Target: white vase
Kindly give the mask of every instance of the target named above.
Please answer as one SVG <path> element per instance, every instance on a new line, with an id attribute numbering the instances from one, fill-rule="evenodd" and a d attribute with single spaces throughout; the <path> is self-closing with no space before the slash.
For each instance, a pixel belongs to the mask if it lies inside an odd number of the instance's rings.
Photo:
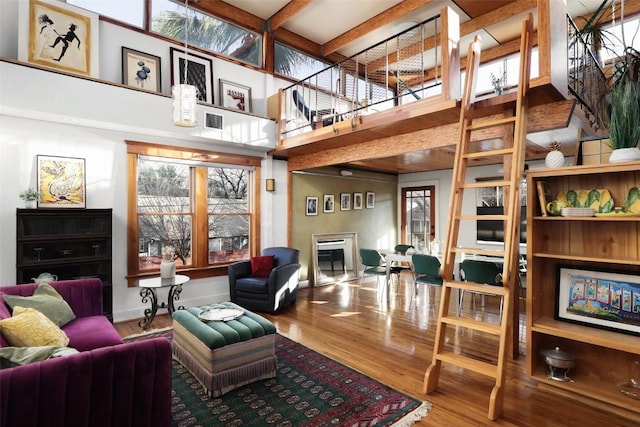
<path id="1" fill-rule="evenodd" d="M 616 149 L 612 151 L 609 160 L 610 163 L 614 163 L 631 161 L 640 160 L 640 148 L 636 147 L 626 148 Z"/>
<path id="2" fill-rule="evenodd" d="M 546 156 L 545 161 L 545 165 L 550 168 L 556 168 L 564 166 L 564 156 L 562 152 L 558 150 L 551 150 Z"/>
<path id="3" fill-rule="evenodd" d="M 176 272 L 176 266 L 175 261 L 171 260 L 164 260 L 161 262 L 160 269 L 160 275 L 162 279 L 168 279 L 175 278 Z"/>

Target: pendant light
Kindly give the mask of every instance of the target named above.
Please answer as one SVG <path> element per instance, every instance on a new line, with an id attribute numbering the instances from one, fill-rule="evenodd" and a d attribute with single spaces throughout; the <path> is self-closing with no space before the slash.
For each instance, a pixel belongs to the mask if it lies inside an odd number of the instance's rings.
<path id="1" fill-rule="evenodd" d="M 188 84 L 188 58 L 187 54 L 189 29 L 189 15 L 188 0 L 185 0 L 185 33 L 184 56 L 184 78 L 182 84 L 178 78 L 178 84 L 174 84 L 172 88 L 172 97 L 173 121 L 175 125 L 183 127 L 195 127 L 197 123 L 196 111 L 197 91 L 196 86 Z"/>

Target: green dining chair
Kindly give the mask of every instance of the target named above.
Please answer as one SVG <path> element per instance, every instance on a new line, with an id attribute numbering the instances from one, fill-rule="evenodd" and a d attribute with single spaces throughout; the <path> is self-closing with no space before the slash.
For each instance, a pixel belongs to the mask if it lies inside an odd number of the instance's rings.
<path id="1" fill-rule="evenodd" d="M 385 260 L 381 253 L 377 250 L 373 249 L 359 248 L 360 259 L 363 266 L 362 273 L 360 277 L 359 284 L 361 283 L 365 275 L 376 275 L 376 282 L 379 287 L 379 279 L 382 275 L 386 280 L 386 271 Z M 392 268 L 389 273 L 393 274 L 397 274 Z"/>
<path id="2" fill-rule="evenodd" d="M 431 255 L 421 254 L 413 254 L 412 257 L 413 270 L 415 275 L 414 283 L 414 287 L 411 298 L 411 306 L 418 291 L 418 285 L 421 284 L 428 285 L 428 291 L 427 295 L 430 302 L 434 302 L 434 298 L 430 295 L 432 291 L 435 296 L 435 287 L 442 287 L 443 281 L 440 272 L 441 263 L 437 257 Z"/>
<path id="3" fill-rule="evenodd" d="M 395 261 L 390 265 L 392 273 L 397 274 L 398 279 L 403 271 L 407 271 L 411 272 L 415 280 L 415 274 L 410 265 L 404 265 L 400 262 Z M 394 251 L 400 254 L 405 255 L 409 249 L 414 249 L 414 245 L 403 244 L 399 244 L 394 247 Z"/>
<path id="4" fill-rule="evenodd" d="M 496 263 L 488 261 L 465 259 L 460 263 L 460 274 L 462 280 L 477 283 L 503 287 L 502 276 L 502 272 Z M 461 313 L 465 291 L 461 289 L 460 291 L 458 309 L 458 317 Z M 483 293 L 473 292 L 473 298 L 472 302 L 474 314 L 476 309 L 475 301 L 475 297 L 478 293 L 484 296 L 489 295 L 495 295 L 488 292 Z M 504 300 L 502 296 L 500 302 L 499 316 L 501 320 Z"/>

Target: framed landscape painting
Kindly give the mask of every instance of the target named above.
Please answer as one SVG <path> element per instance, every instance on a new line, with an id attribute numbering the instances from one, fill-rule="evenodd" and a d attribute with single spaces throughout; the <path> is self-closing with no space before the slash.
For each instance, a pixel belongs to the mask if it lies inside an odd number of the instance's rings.
<path id="1" fill-rule="evenodd" d="M 38 208 L 86 208 L 85 169 L 85 159 L 42 155 L 37 155 L 37 177 L 39 197 L 38 202 Z"/>
<path id="2" fill-rule="evenodd" d="M 172 85 L 184 83 L 185 73 L 185 58 L 187 61 L 187 67 L 186 71 L 187 77 L 187 83 L 196 87 L 198 92 L 197 97 L 198 101 L 213 104 L 213 87 L 212 60 L 204 57 L 189 53 L 187 58 L 184 50 L 170 47 L 171 57 L 171 81 Z"/>
<path id="3" fill-rule="evenodd" d="M 56 69 L 62 71 L 85 76 L 99 77 L 99 15 L 62 2 L 49 0 L 31 0 L 19 2 L 19 10 L 20 25 L 18 37 L 18 59 L 24 61 Z"/>

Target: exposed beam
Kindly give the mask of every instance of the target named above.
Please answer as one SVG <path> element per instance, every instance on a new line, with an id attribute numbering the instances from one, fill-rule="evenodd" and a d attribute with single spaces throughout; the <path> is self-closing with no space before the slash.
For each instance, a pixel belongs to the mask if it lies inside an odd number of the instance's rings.
<path id="1" fill-rule="evenodd" d="M 277 29 L 287 21 L 297 14 L 297 13 L 311 4 L 312 0 L 291 0 L 283 7 L 277 12 L 267 19 L 265 27 L 265 31 L 271 32 Z"/>
<path id="2" fill-rule="evenodd" d="M 263 31 L 265 21 L 257 16 L 229 4 L 221 0 L 198 0 L 198 3 L 191 3 L 188 5 L 224 19 L 245 28 L 247 28 L 259 33 Z"/>
<path id="3" fill-rule="evenodd" d="M 322 51 L 324 55 L 331 54 L 351 42 L 377 29 L 382 26 L 390 23 L 432 2 L 434 0 L 404 0 L 404 1 L 392 7 L 362 23 L 348 31 L 322 45 Z"/>

